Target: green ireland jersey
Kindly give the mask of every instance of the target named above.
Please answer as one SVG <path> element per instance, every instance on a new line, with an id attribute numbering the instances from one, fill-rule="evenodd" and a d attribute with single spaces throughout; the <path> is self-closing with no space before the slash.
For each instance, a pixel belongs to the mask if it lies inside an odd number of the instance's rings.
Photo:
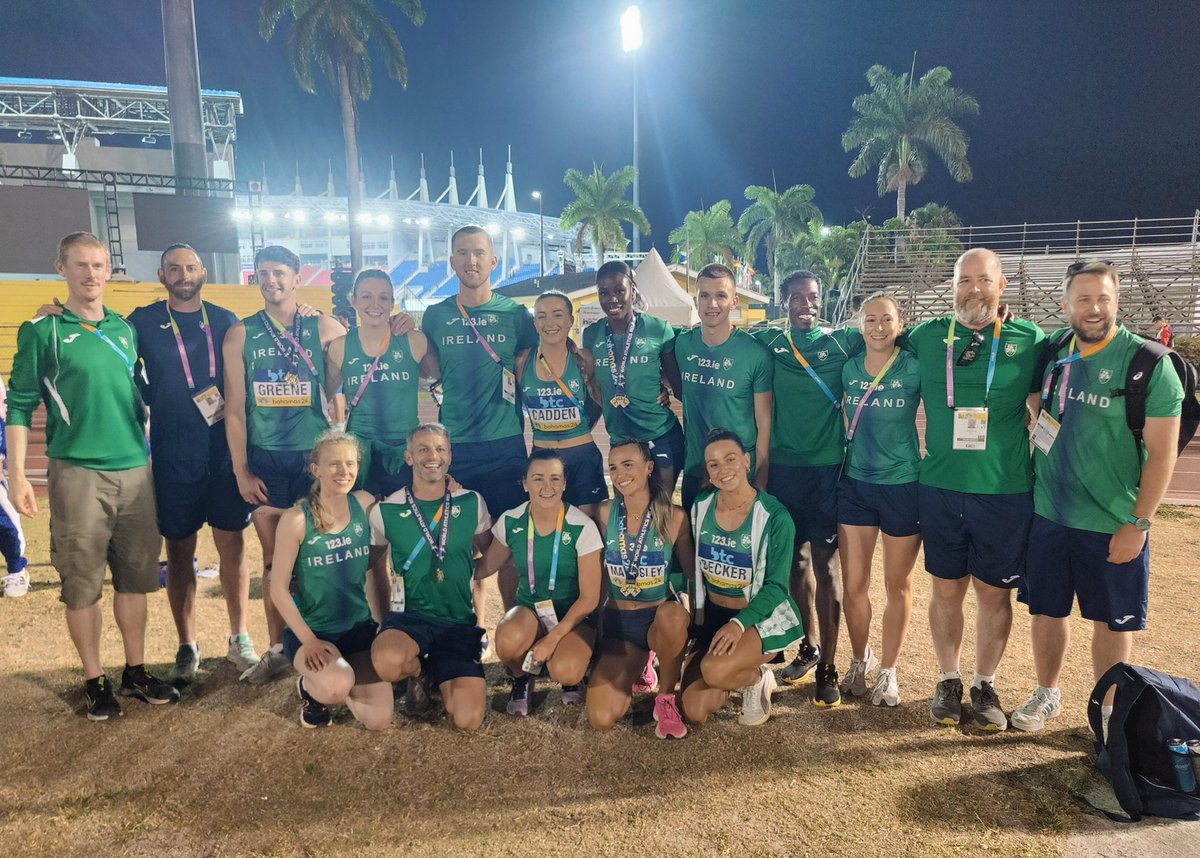
<path id="1" fill-rule="evenodd" d="M 670 324 L 659 318 L 643 313 L 635 313 L 633 325 L 633 340 L 625 370 L 625 395 L 630 403 L 623 407 L 615 407 L 611 401 L 616 394 L 613 372 L 613 360 L 620 367 L 626 348 L 626 336 L 611 335 L 611 356 L 609 344 L 611 329 L 606 319 L 587 326 L 582 335 L 583 346 L 590 351 L 595 361 L 596 375 L 602 394 L 602 405 L 606 429 L 611 438 L 625 440 L 653 440 L 671 431 L 679 422 L 671 409 L 659 401 L 662 356 L 672 352 L 677 334 Z"/>
<path id="2" fill-rule="evenodd" d="M 1125 399 L 1116 392 L 1125 385 L 1129 363 L 1144 340 L 1121 326 L 1113 340 L 1098 352 L 1063 366 L 1045 409 L 1062 424 L 1048 454 L 1034 448 L 1034 497 L 1036 514 L 1068 527 L 1102 533 L 1113 533 L 1126 523 L 1136 501 L 1145 454 L 1139 457 L 1135 440 L 1127 425 Z M 1168 360 L 1160 360 L 1151 377 L 1145 410 L 1148 419 L 1179 416 L 1183 399 L 1183 386 Z M 1046 379 L 1050 378 L 1056 360 L 1068 357 L 1069 342 L 1047 366 Z"/>
<path id="3" fill-rule="evenodd" d="M 407 501 L 408 489 L 401 489 L 376 505 L 371 514 L 372 539 L 375 545 L 390 545 L 393 573 L 403 578 L 406 612 L 426 619 L 474 626 L 477 622 L 472 601 L 472 580 L 474 572 L 473 546 L 475 536 L 487 531 L 490 520 L 483 498 L 475 492 L 463 490 L 454 493 L 451 500 L 450 530 L 447 540 L 445 561 L 439 566 Z M 416 504 L 436 541 L 440 536 L 442 522 L 433 523 L 445 500 L 417 500 Z"/>
<path id="4" fill-rule="evenodd" d="M 537 336 L 531 316 L 525 308 L 506 296 L 494 295 L 490 300 L 476 307 L 462 307 L 468 316 L 465 320 L 454 295 L 426 310 L 420 326 L 439 356 L 444 397 L 439 417 L 456 443 L 496 440 L 522 434 L 523 428 L 519 406 L 504 399 L 503 368 L 514 373 L 516 353 L 536 346 Z M 501 362 L 496 362 L 479 340 L 483 338 Z"/>
<path id="5" fill-rule="evenodd" d="M 306 502 L 303 506 L 306 528 L 293 569 L 292 588 L 294 600 L 303 620 L 317 636 L 340 633 L 371 619 L 365 588 L 370 561 L 371 535 L 367 516 L 356 497 L 349 496 L 350 519 L 345 528 L 335 533 L 325 533 L 318 530 L 312 513 Z"/>
<path id="6" fill-rule="evenodd" d="M 685 584 L 679 572 L 673 551 L 673 543 L 668 536 L 661 535 L 651 520 L 640 554 L 636 557 L 631 556 L 636 546 L 641 521 L 626 521 L 625 508 L 618 498 L 611 502 L 604 540 L 604 569 L 609 582 L 610 598 L 618 600 L 656 604 L 667 598 L 670 588 L 680 591 Z M 636 577 L 630 577 L 636 565 Z"/>
<path id="7" fill-rule="evenodd" d="M 567 388 L 565 392 L 555 379 L 546 380 L 539 377 L 537 371 L 541 365 L 536 348 L 529 353 L 523 369 L 521 381 L 521 401 L 531 423 L 533 441 L 559 441 L 589 436 L 591 430 L 585 408 L 587 393 L 583 377 L 575 357 L 568 352 L 565 370 L 561 379 Z"/>
<path id="8" fill-rule="evenodd" d="M 29 428 L 38 403 L 44 402 L 47 414 L 47 457 L 93 470 L 124 470 L 148 465 L 144 427 L 145 409 L 132 377 L 137 363 L 137 336 L 131 325 L 111 309 L 106 308 L 100 322 L 85 321 L 68 309 L 60 317 L 46 316 L 20 324 L 8 395 L 8 423 Z"/>
<path id="9" fill-rule="evenodd" d="M 725 342 L 712 348 L 703 343 L 700 327 L 677 335 L 675 342 L 675 353 L 682 375 L 686 457 L 685 473 L 700 479 L 704 474 L 704 439 L 712 428 L 724 428 L 734 432 L 747 450 L 754 451 L 759 436 L 754 407 L 754 394 L 772 391 L 772 363 L 769 351 L 762 343 L 743 331 L 735 329 Z"/>
<path id="10" fill-rule="evenodd" d="M 885 376 L 880 379 L 879 388 L 868 395 L 874 375 L 865 368 L 865 354 L 859 354 L 844 365 L 841 382 L 845 392 L 845 411 L 848 424 L 859 413 L 859 418 L 848 446 L 848 477 L 874 484 L 901 484 L 917 481 L 920 469 L 920 452 L 916 424 L 921 384 L 919 363 L 914 355 L 901 351 Z M 867 403 L 860 408 L 865 395 Z"/>
<path id="11" fill-rule="evenodd" d="M 985 403 L 985 394 L 995 328 L 989 323 L 977 333 L 959 323 L 955 326 L 954 343 L 950 345 L 950 371 L 954 386 L 953 407 L 948 394 L 947 341 L 953 315 L 921 323 L 908 333 L 907 348 L 917 356 L 920 365 L 922 398 L 926 419 L 925 441 L 926 455 L 921 465 L 920 480 L 922 484 L 971 494 L 1006 494 L 1027 492 L 1032 488 L 1027 403 L 1028 394 L 1038 389 L 1040 380 L 1034 377 L 1044 344 L 1045 334 L 1035 323 L 1020 319 L 1002 324 L 993 381 Z M 987 406 L 986 449 L 953 449 L 955 409 L 975 409 Z M 958 365 L 959 359 L 974 339 L 980 339 L 974 359 L 964 366 Z"/>
<path id="12" fill-rule="evenodd" d="M 823 330 L 818 328 L 808 332 L 774 329 L 759 330 L 754 334 L 770 351 L 774 365 L 774 397 L 771 448 L 772 462 L 794 467 L 811 467 L 841 464 L 845 454 L 845 437 L 842 413 L 834 404 L 842 400 L 842 370 L 848 360 L 864 350 L 863 338 L 857 329 Z M 798 350 L 831 393 L 826 393 L 794 355 Z"/>
<path id="13" fill-rule="evenodd" d="M 749 604 L 734 617 L 744 629 L 755 627 L 761 637 L 763 653 L 780 651 L 804 635 L 798 609 L 788 590 L 793 559 L 795 528 L 791 516 L 783 505 L 770 495 L 760 492 L 742 524 L 730 532 L 716 523 L 717 492 L 711 491 L 701 495 L 692 509 L 693 530 L 696 535 L 695 587 L 697 612 L 701 612 L 709 593 L 747 599 Z"/>
<path id="14" fill-rule="evenodd" d="M 320 338 L 318 317 L 299 317 L 299 336 L 295 338 L 295 327 L 289 328 L 287 333 L 298 340 L 305 353 L 300 355 L 289 338 L 279 326 L 266 320 L 263 313 L 257 313 L 244 319 L 245 337 L 243 352 L 246 380 L 247 424 L 248 443 L 262 449 L 276 451 L 306 451 L 311 449 L 317 437 L 329 427 L 323 404 L 325 373 L 324 355 Z"/>
<path id="15" fill-rule="evenodd" d="M 527 503 L 503 513 L 492 528 L 493 537 L 512 551 L 518 582 L 516 604 L 533 609 L 538 601 L 553 600 L 561 619 L 579 597 L 578 572 L 578 558 L 602 550 L 604 546 L 595 524 L 575 506 L 568 505 L 565 512 L 556 565 L 554 561 L 556 530 L 544 535 L 533 531 L 533 575 L 529 569 L 529 554 L 530 522 Z"/>

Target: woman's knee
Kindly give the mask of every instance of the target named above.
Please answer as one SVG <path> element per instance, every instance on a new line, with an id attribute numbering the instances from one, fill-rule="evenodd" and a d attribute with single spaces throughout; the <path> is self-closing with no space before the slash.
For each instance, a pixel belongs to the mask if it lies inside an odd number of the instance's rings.
<path id="1" fill-rule="evenodd" d="M 485 706 L 482 702 L 457 700 L 448 713 L 457 729 L 468 732 L 476 731 L 482 724 Z"/>
<path id="2" fill-rule="evenodd" d="M 550 677 L 561 685 L 568 686 L 580 684 L 586 672 L 588 661 L 584 659 L 573 656 L 567 657 L 553 657 L 547 665 Z"/>
<path id="3" fill-rule="evenodd" d="M 733 672 L 733 665 L 730 658 L 710 655 L 705 656 L 701 661 L 700 668 L 703 680 L 709 687 L 727 690 L 732 689 L 731 680 Z"/>

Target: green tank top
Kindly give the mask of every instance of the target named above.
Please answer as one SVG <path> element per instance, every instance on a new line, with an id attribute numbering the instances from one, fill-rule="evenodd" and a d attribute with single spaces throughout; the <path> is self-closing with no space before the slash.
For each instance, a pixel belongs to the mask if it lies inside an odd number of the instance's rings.
<path id="1" fill-rule="evenodd" d="M 325 369 L 317 317 L 296 317 L 296 324 L 285 333 L 261 312 L 244 319 L 245 337 L 243 356 L 245 363 L 248 443 L 258 448 L 275 451 L 305 451 L 311 449 L 315 440 L 328 426 L 322 400 Z M 290 338 L 295 338 L 303 348 L 304 355 L 298 353 Z"/>
<path id="2" fill-rule="evenodd" d="M 584 407 L 587 394 L 581 371 L 574 356 L 569 353 L 562 381 L 571 393 L 569 398 L 556 380 L 543 380 L 537 376 L 538 354 L 536 350 L 531 350 L 524 366 L 521 379 L 522 403 L 531 423 L 533 441 L 561 441 L 590 435 L 590 427 Z"/>
<path id="3" fill-rule="evenodd" d="M 392 337 L 387 350 L 375 366 L 376 357 L 366 355 L 356 329 L 346 337 L 342 367 L 343 389 L 349 409 L 347 430 L 360 438 L 387 442 L 393 446 L 404 445 L 408 432 L 418 424 L 417 399 L 419 379 L 419 365 L 412 357 L 408 337 Z M 368 371 L 374 364 L 375 369 L 365 387 L 363 383 Z"/>
<path id="4" fill-rule="evenodd" d="M 315 634 L 343 632 L 371 618 L 365 590 L 371 544 L 371 532 L 367 516 L 357 499 L 349 496 L 350 519 L 346 527 L 336 533 L 321 533 L 306 502 L 303 506 L 306 528 L 293 569 L 292 586 L 294 601 L 305 622 Z"/>
<path id="5" fill-rule="evenodd" d="M 608 579 L 611 598 L 624 601 L 658 603 L 667 598 L 671 574 L 674 570 L 673 544 L 670 540 L 661 536 L 651 521 L 639 558 L 630 558 L 628 553 L 633 552 L 641 521 L 626 524 L 624 506 L 618 499 L 611 503 L 605 534 L 604 565 Z M 636 564 L 636 580 L 627 580 L 627 567 Z"/>
<path id="6" fill-rule="evenodd" d="M 710 593 L 736 598 L 745 597 L 752 580 L 754 563 L 752 529 L 753 525 L 753 505 L 742 523 L 735 530 L 725 530 L 716 521 L 716 499 L 709 506 L 696 534 L 697 554 L 697 569 L 702 575 L 706 590 Z"/>

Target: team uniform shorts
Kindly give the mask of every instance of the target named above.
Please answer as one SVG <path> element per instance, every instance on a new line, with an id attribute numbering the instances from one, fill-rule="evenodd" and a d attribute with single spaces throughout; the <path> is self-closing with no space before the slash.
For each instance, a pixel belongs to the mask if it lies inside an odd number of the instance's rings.
<path id="1" fill-rule="evenodd" d="M 424 672 L 435 687 L 453 679 L 475 677 L 482 679 L 485 674 L 480 662 L 483 629 L 469 624 L 461 624 L 421 617 L 410 613 L 389 612 L 380 628 L 380 632 L 395 630 L 402 632 L 412 639 L 418 646 Z"/>
<path id="2" fill-rule="evenodd" d="M 525 502 L 528 496 L 522 486 L 527 462 L 527 452 L 523 435 L 516 435 L 508 438 L 476 442 L 457 442 L 453 444 L 450 474 L 466 489 L 476 491 L 482 496 L 490 514 L 494 517 Z"/>
<path id="3" fill-rule="evenodd" d="M 1035 515 L 1030 528 L 1025 572 L 1017 598 L 1028 606 L 1030 614 L 1059 618 L 1070 617 L 1074 601 L 1078 601 L 1081 616 L 1088 620 L 1106 623 L 1113 632 L 1145 630 L 1147 623 L 1149 564 L 1149 539 L 1137 557 L 1125 564 L 1114 564 L 1107 561 L 1111 534 L 1075 529 Z"/>
<path id="4" fill-rule="evenodd" d="M 594 441 L 574 447 L 553 448 L 564 459 L 566 486 L 563 497 L 566 502 L 576 506 L 595 504 L 608 499 L 609 495 L 603 459 Z M 504 511 L 497 509 L 495 513 Z"/>
<path id="5" fill-rule="evenodd" d="M 654 457 L 656 466 L 660 468 L 670 468 L 676 479 L 683 472 L 685 461 L 685 441 L 683 429 L 677 421 L 668 432 L 647 442 Z"/>
<path id="6" fill-rule="evenodd" d="M 411 486 L 413 479 L 412 468 L 404 460 L 406 440 L 391 444 L 385 441 L 360 438 L 361 456 L 359 475 L 357 487 L 368 492 L 378 498 L 386 497 L 402 488 Z"/>
<path id="7" fill-rule="evenodd" d="M 158 531 L 168 540 L 177 541 L 195 535 L 205 523 L 216 529 L 236 532 L 244 529 L 249 522 L 252 508 L 241 496 L 231 464 L 227 462 L 218 471 L 210 472 L 206 464 L 178 465 L 166 459 L 154 458 L 151 466 L 157 506 Z"/>
<path id="8" fill-rule="evenodd" d="M 262 481 L 267 489 L 268 499 L 264 506 L 279 509 L 288 509 L 310 492 L 314 479 L 309 468 L 310 455 L 309 451 L 273 451 L 249 445 L 247 456 L 249 470 Z"/>
<path id="9" fill-rule="evenodd" d="M 658 605 L 652 605 L 642 608 L 622 610 L 610 604 L 603 608 L 601 619 L 603 642 L 622 641 L 630 643 L 648 652 L 652 649 L 648 639 L 648 633 L 655 619 Z"/>
<path id="10" fill-rule="evenodd" d="M 840 464 L 816 466 L 792 466 L 772 463 L 769 470 L 767 491 L 784 505 L 793 519 L 796 534 L 795 539 L 797 548 L 807 542 L 830 551 L 837 549 L 838 497 L 838 485 L 842 467 Z"/>
<path id="11" fill-rule="evenodd" d="M 536 635 L 536 639 L 543 637 L 546 632 L 534 604 L 518 599 L 516 606 L 527 609 L 538 618 L 538 625 Z M 574 604 L 573 602 L 554 600 L 555 615 L 558 622 L 562 622 Z M 593 611 L 582 620 L 572 631 L 586 628 L 594 630 L 598 624 L 597 612 Z"/>
<path id="12" fill-rule="evenodd" d="M 875 484 L 844 476 L 838 486 L 838 524 L 850 526 L 877 527 L 886 535 L 894 537 L 909 537 L 920 533 L 920 520 L 917 482 L 898 484 Z"/>
<path id="13" fill-rule="evenodd" d="M 346 630 L 335 632 L 312 630 L 318 639 L 335 646 L 344 658 L 363 651 L 369 651 L 377 632 L 377 624 L 369 619 L 358 623 Z M 289 661 L 293 661 L 301 647 L 301 642 L 290 628 L 285 628 L 283 635 L 284 652 Z"/>
<path id="14" fill-rule="evenodd" d="M 1011 589 L 1018 587 L 1025 568 L 1027 540 L 1033 512 L 1032 492 L 1009 494 L 972 494 L 922 485 L 918 489 L 920 517 L 927 572 L 938 578 L 956 580 L 969 574 L 994 587 Z"/>

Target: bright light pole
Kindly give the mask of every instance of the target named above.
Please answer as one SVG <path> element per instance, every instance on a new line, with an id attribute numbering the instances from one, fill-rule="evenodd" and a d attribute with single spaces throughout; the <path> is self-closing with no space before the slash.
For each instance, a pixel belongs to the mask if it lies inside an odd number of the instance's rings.
<path id="1" fill-rule="evenodd" d="M 623 50 L 627 53 L 633 53 L 633 165 L 635 172 L 633 187 L 633 203 L 636 208 L 640 203 L 639 189 L 640 185 L 639 164 L 638 83 L 638 67 L 637 54 L 643 43 L 643 34 L 640 8 L 636 5 L 630 5 L 620 17 L 620 23 Z M 635 224 L 633 231 L 633 253 L 640 253 L 640 231 Z"/>
<path id="2" fill-rule="evenodd" d="M 544 227 L 543 202 L 542 193 L 538 190 L 534 190 L 531 194 L 532 198 L 537 200 L 539 208 L 539 234 L 540 256 L 540 276 L 545 277 L 545 250 Z"/>

